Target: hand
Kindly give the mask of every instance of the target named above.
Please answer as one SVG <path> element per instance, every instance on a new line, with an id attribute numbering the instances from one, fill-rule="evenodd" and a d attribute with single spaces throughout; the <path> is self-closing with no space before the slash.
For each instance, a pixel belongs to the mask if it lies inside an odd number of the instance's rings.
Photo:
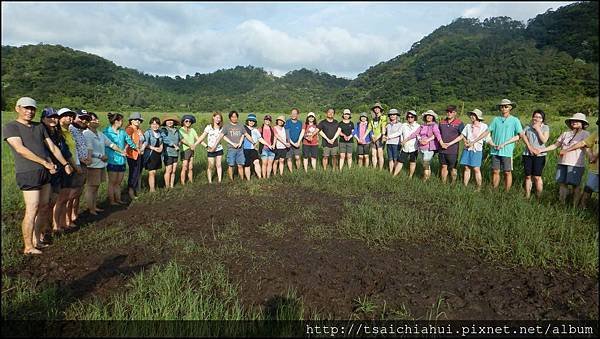
<path id="1" fill-rule="evenodd" d="M 595 163 L 598 159 L 598 154 L 594 155 L 593 155 L 589 157 L 589 161 L 591 165 L 592 164 Z"/>
<path id="2" fill-rule="evenodd" d="M 499 144 L 501 145 L 496 145 L 495 148 L 497 150 L 499 150 L 503 148 L 504 146 L 504 144 Z"/>
<path id="3" fill-rule="evenodd" d="M 424 139 L 421 139 L 420 142 L 421 145 L 424 146 L 429 144 L 429 142 Z"/>
<path id="4" fill-rule="evenodd" d="M 104 162 L 105 162 L 109 159 L 108 158 L 106 155 L 102 155 L 104 156 L 101 156 L 100 160 Z"/>
<path id="5" fill-rule="evenodd" d="M 385 142 L 388 140 L 387 136 L 383 136 L 383 137 L 382 141 Z"/>
<path id="6" fill-rule="evenodd" d="M 472 146 L 470 142 L 466 141 L 465 140 L 464 147 L 467 148 L 471 148 L 471 146 Z"/>
<path id="7" fill-rule="evenodd" d="M 567 153 L 566 149 L 561 149 L 561 151 L 559 153 L 560 156 L 563 156 L 567 154 L 568 152 Z"/>
<path id="8" fill-rule="evenodd" d="M 73 167 L 69 164 L 68 164 L 64 166 L 65 172 L 67 175 L 71 175 L 69 174 L 73 173 Z"/>
<path id="9" fill-rule="evenodd" d="M 443 149 L 447 149 L 449 147 L 448 144 L 447 145 L 444 141 L 443 143 L 442 141 L 441 146 Z"/>
<path id="10" fill-rule="evenodd" d="M 286 147 L 289 148 L 290 148 L 291 144 L 288 142 L 287 144 L 286 142 Z"/>
<path id="11" fill-rule="evenodd" d="M 77 166 L 77 165 L 73 167 L 75 173 L 80 174 L 82 173 L 80 166 Z"/>
<path id="12" fill-rule="evenodd" d="M 529 151 L 532 155 L 536 155 L 537 156 L 540 152 L 541 151 L 537 148 L 533 147 L 529 149 Z"/>
<path id="13" fill-rule="evenodd" d="M 49 170 L 54 170 L 56 169 L 56 165 L 53 162 L 49 161 L 45 161 L 43 164 L 44 167 Z M 52 173 L 53 174 L 56 172 Z"/>
<path id="14" fill-rule="evenodd" d="M 197 145 L 198 144 L 192 144 L 190 148 L 191 150 L 195 150 L 195 149 Z"/>

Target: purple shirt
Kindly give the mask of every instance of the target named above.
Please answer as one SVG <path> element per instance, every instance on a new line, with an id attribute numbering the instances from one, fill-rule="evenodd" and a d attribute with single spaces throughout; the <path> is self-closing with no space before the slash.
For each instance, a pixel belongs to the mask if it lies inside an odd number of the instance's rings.
<path id="1" fill-rule="evenodd" d="M 426 124 L 422 125 L 405 140 L 414 139 L 416 136 L 418 140 L 430 138 L 431 136 L 435 136 L 435 138 L 425 145 L 421 145 L 419 142 L 419 149 L 425 151 L 438 151 L 439 145 L 437 139 L 441 137 L 438 125 L 435 123 L 430 124 Z"/>

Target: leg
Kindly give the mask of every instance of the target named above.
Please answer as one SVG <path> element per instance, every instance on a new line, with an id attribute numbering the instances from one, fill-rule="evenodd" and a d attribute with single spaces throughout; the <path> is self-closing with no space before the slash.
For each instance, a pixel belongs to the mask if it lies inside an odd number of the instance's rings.
<path id="1" fill-rule="evenodd" d="M 397 161 L 394 168 L 393 176 L 397 176 L 401 171 L 403 167 L 403 162 L 401 161 Z"/>
<path id="2" fill-rule="evenodd" d="M 39 198 L 38 211 L 34 220 L 34 225 L 33 244 L 35 248 L 40 244 L 43 234 L 46 229 L 48 225 L 49 218 L 48 218 L 50 210 L 49 209 L 49 203 L 51 191 L 51 185 L 46 183 L 39 191 Z"/>
<path id="3" fill-rule="evenodd" d="M 323 168 L 326 172 L 327 169 L 328 161 L 328 156 L 323 156 L 322 162 Z"/>
<path id="4" fill-rule="evenodd" d="M 339 166 L 340 171 L 342 170 L 345 160 L 345 158 L 346 154 L 344 153 L 340 153 L 340 157 Z"/>
<path id="5" fill-rule="evenodd" d="M 559 187 L 559 201 L 564 204 L 566 203 L 566 199 L 569 193 L 569 190 L 567 185 L 563 183 L 561 183 Z"/>
<path id="6" fill-rule="evenodd" d="M 232 166 L 228 166 L 228 171 L 227 169 L 228 176 L 230 181 L 233 181 L 234 180 L 233 175 L 233 168 Z"/>
<path id="7" fill-rule="evenodd" d="M 451 173 L 452 183 L 455 183 L 457 179 L 458 175 L 458 172 L 456 168 L 452 168 Z"/>
<path id="8" fill-rule="evenodd" d="M 149 191 L 151 192 L 155 192 L 155 182 L 156 170 L 150 170 L 148 175 L 148 179 Z"/>
<path id="9" fill-rule="evenodd" d="M 124 203 L 121 198 L 121 185 L 123 181 L 125 173 L 123 172 L 118 172 L 116 178 L 117 180 L 115 184 L 115 195 L 117 199 L 116 201 L 121 204 L 125 204 Z"/>
<path id="10" fill-rule="evenodd" d="M 480 190 L 482 186 L 482 176 L 481 172 L 480 167 L 474 167 L 473 170 L 475 173 L 475 177 L 477 186 L 477 190 Z"/>
<path id="11" fill-rule="evenodd" d="M 237 168 L 237 170 L 239 178 L 243 180 L 244 176 L 245 172 L 244 174 L 244 166 L 242 165 L 238 165 Z"/>
<path id="12" fill-rule="evenodd" d="M 170 173 L 172 169 L 172 165 L 166 165 L 165 167 L 164 180 L 165 184 L 165 188 L 169 188 L 170 186 Z"/>
<path id="13" fill-rule="evenodd" d="M 193 156 L 189 158 L 188 165 L 188 175 L 187 173 L 188 178 L 188 182 L 193 183 Z"/>
<path id="14" fill-rule="evenodd" d="M 261 179 L 262 179 L 262 171 L 261 167 L 260 162 L 257 158 L 255 161 L 254 159 L 254 166 L 255 172 L 258 178 Z"/>
<path id="15" fill-rule="evenodd" d="M 416 162 L 410 162 L 409 165 L 409 177 L 412 178 L 414 173 L 416 169 Z"/>
<path id="16" fill-rule="evenodd" d="M 445 183 L 447 182 L 448 170 L 448 166 L 446 165 L 442 165 L 441 168 L 441 175 L 442 183 L 446 184 Z M 445 156 L 441 154 L 440 154 L 440 156 Z"/>
<path id="17" fill-rule="evenodd" d="M 395 169 L 395 161 L 391 160 L 388 159 L 388 169 L 390 174 L 393 174 Z"/>
<path id="18" fill-rule="evenodd" d="M 174 188 L 174 184 L 176 176 L 177 164 L 177 162 L 176 162 L 171 166 L 173 166 L 172 173 L 171 171 L 171 176 L 170 187 L 173 188 Z"/>
<path id="19" fill-rule="evenodd" d="M 384 154 L 382 146 L 380 149 L 379 147 L 377 151 L 378 155 L 378 161 L 379 169 L 382 170 L 383 170 L 384 164 Z"/>
<path id="20" fill-rule="evenodd" d="M 93 185 L 87 185 L 86 194 L 86 202 L 90 214 L 95 215 L 97 214 L 96 207 L 96 203 L 97 193 L 99 186 Z"/>
<path id="21" fill-rule="evenodd" d="M 471 174 L 471 170 L 470 166 L 466 166 L 464 167 L 463 178 L 463 182 L 464 186 L 468 186 L 468 184 L 470 180 Z"/>
<path id="22" fill-rule="evenodd" d="M 293 173 L 293 165 L 292 158 L 287 158 L 287 164 L 288 170 L 291 172 L 289 173 Z"/>
<path id="23" fill-rule="evenodd" d="M 180 181 L 183 186 L 184 186 L 187 173 L 188 172 L 189 160 L 183 160 L 182 162 L 182 166 L 180 176 Z"/>
<path id="24" fill-rule="evenodd" d="M 215 161 L 215 158 L 213 157 L 208 157 L 207 160 L 207 175 L 208 183 L 212 183 L 212 173 Z"/>
<path id="25" fill-rule="evenodd" d="M 302 161 L 300 155 L 295 155 L 296 163 L 296 167 L 297 169 L 301 169 L 302 165 Z"/>
<path id="26" fill-rule="evenodd" d="M 499 174 L 500 170 L 498 169 L 493 169 L 492 172 L 492 185 L 495 190 L 499 185 L 500 180 L 500 176 Z"/>
<path id="27" fill-rule="evenodd" d="M 357 159 L 358 165 L 358 167 L 362 167 L 363 165 L 364 159 L 363 161 L 364 156 L 359 154 L 358 157 L 358 161 Z"/>
<path id="28" fill-rule="evenodd" d="M 244 174 L 247 180 L 249 181 L 251 180 L 250 176 L 251 178 L 251 168 L 249 167 L 244 167 Z M 242 177 L 243 179 L 243 176 Z"/>
<path id="29" fill-rule="evenodd" d="M 338 159 L 337 155 L 332 155 L 332 170 L 335 171 L 338 167 Z"/>
<path id="30" fill-rule="evenodd" d="M 34 247 L 34 223 L 38 210 L 40 202 L 40 196 L 41 192 L 38 190 L 33 190 L 31 191 L 22 191 L 24 199 L 25 207 L 25 213 L 24 217 L 22 221 L 22 232 L 24 244 L 24 254 L 38 254 L 42 253 Z"/>
<path id="31" fill-rule="evenodd" d="M 541 176 L 535 176 L 534 175 L 533 180 L 535 184 L 536 191 L 536 195 L 538 199 L 541 199 L 543 190 L 543 180 Z"/>
<path id="32" fill-rule="evenodd" d="M 371 148 L 372 162 L 373 168 L 375 169 L 377 168 L 378 158 L 378 153 L 376 145 L 373 145 L 375 146 Z"/>
<path id="33" fill-rule="evenodd" d="M 352 157 L 352 153 L 347 153 L 347 159 L 346 159 L 348 164 L 348 168 L 351 169 L 352 167 L 353 160 Z"/>
<path id="34" fill-rule="evenodd" d="M 308 171 L 308 158 L 304 158 L 303 161 L 303 167 L 306 174 Z"/>
<path id="35" fill-rule="evenodd" d="M 504 172 L 505 184 L 505 190 L 507 193 L 510 189 L 512 185 L 512 172 L 510 171 L 506 171 Z"/>
<path id="36" fill-rule="evenodd" d="M 530 196 L 533 184 L 531 176 L 526 176 L 524 185 L 525 187 L 525 196 L 528 200 L 530 197 Z"/>
<path id="37" fill-rule="evenodd" d="M 579 203 L 579 201 L 582 197 L 582 193 L 583 193 L 580 186 L 579 185 L 574 187 L 573 196 L 573 206 L 576 207 Z"/>
<path id="38" fill-rule="evenodd" d="M 221 183 L 222 179 L 222 156 L 220 155 L 216 157 L 215 158 L 215 164 L 216 168 L 217 176 L 218 183 Z"/>

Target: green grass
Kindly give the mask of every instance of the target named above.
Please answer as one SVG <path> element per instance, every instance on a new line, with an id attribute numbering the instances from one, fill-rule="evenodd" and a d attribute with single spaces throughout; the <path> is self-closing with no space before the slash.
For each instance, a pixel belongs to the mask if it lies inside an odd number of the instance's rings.
<path id="1" fill-rule="evenodd" d="M 597 211 L 576 209 L 557 204 L 558 188 L 553 179 L 558 152 L 549 153 L 544 174 L 545 192 L 541 202 L 524 199 L 521 186 L 523 177 L 520 155 L 524 145 L 519 144 L 516 150 L 513 191 L 506 193 L 489 189 L 490 176 L 489 159 L 485 161 L 483 168 L 485 188 L 480 192 L 460 184 L 444 185 L 435 176 L 427 183 L 420 181 L 421 169 L 419 165 L 414 179 L 407 178 L 405 167 L 401 176 L 392 179 L 388 172 L 354 167 L 351 171 L 295 173 L 260 181 L 229 183 L 225 170 L 223 185 L 227 196 L 247 196 L 264 200 L 271 199 L 270 191 L 275 186 L 298 187 L 338 199 L 341 203 L 342 212 L 337 221 L 331 224 L 323 224 L 318 219 L 329 211 L 327 204 L 296 211 L 298 219 L 286 212 L 286 220 L 272 220 L 259 228 L 267 237 L 284 238 L 294 220 L 301 220 L 301 229 L 306 239 L 317 241 L 340 238 L 358 240 L 371 247 L 389 248 L 397 241 L 419 242 L 436 241 L 445 246 L 480 254 L 493 263 L 548 269 L 563 269 L 597 277 L 598 257 Z M 167 221 L 146 226 L 116 224 L 99 229 L 94 224 L 86 225 L 81 231 L 56 239 L 55 245 L 69 255 L 85 251 L 108 251 L 112 248 L 132 243 L 142 246 L 146 244 L 149 255 L 166 250 L 170 255 L 170 262 L 165 265 L 156 265 L 130 278 L 127 287 L 106 297 L 72 301 L 55 286 L 3 275 L 2 318 L 44 319 L 302 319 L 306 310 L 302 297 L 291 285 L 264 310 L 242 307 L 238 288 L 230 283 L 227 273 L 219 261 L 227 256 L 257 256 L 250 248 L 245 248 L 239 240 L 242 230 L 241 220 L 233 219 L 222 225 L 213 224 L 207 233 L 193 239 L 173 237 L 175 225 Z M 16 186 L 10 151 L 5 141 L 2 145 L 2 249 L 3 269 L 17 269 L 24 264 L 20 228 L 23 206 L 22 195 Z M 195 157 L 195 184 L 181 187 L 177 180 L 175 189 L 141 194 L 137 204 L 175 201 L 201 194 L 200 187 L 207 183 L 205 150 L 200 150 Z M 415 319 L 415 315 L 403 305 L 390 308 L 364 296 L 355 300 L 361 316 L 403 319 Z M 422 305 L 429 310 L 418 318 L 444 319 L 444 301 L 441 295 L 433 305 Z M 551 121 L 551 142 L 567 128 L 560 117 Z M 198 131 L 208 122 L 208 114 L 197 114 L 199 122 L 195 126 Z M 2 124 L 12 119 L 14 115 L 3 113 Z M 101 185 L 100 202 L 106 198 L 105 185 Z M 208 241 L 218 242 L 216 249 L 205 246 Z M 158 171 L 157 182 L 161 188 L 163 171 Z M 197 266 L 188 266 L 192 258 L 199 260 Z M 434 174 L 439 168 L 437 160 L 432 163 Z M 155 114 L 144 112 L 145 121 Z M 312 314 L 310 318 L 323 318 L 323 314 Z M 101 113 L 101 120 L 104 125 L 107 118 Z M 284 203 L 276 203 L 274 207 L 285 207 Z M 251 211 L 252 205 L 239 207 Z M 144 171 L 143 182 L 148 180 Z"/>

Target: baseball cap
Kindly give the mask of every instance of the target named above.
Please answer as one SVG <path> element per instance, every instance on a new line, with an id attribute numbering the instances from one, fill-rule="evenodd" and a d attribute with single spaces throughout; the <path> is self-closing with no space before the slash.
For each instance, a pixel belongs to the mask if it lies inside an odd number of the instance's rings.
<path id="1" fill-rule="evenodd" d="M 58 116 L 58 113 L 51 107 L 46 107 L 42 112 L 41 116 L 42 120 L 44 118 L 55 116 Z"/>
<path id="2" fill-rule="evenodd" d="M 351 113 L 350 109 L 344 109 L 343 111 L 343 115 L 346 114 L 351 115 Z"/>
<path id="3" fill-rule="evenodd" d="M 316 118 L 315 113 L 313 112 L 309 112 L 307 115 L 307 117 L 311 116 Z"/>
<path id="4" fill-rule="evenodd" d="M 264 118 L 264 120 L 267 120 L 272 121 L 272 119 L 271 115 L 265 115 Z"/>
<path id="5" fill-rule="evenodd" d="M 68 108 L 61 108 L 57 113 L 59 117 L 65 116 L 66 115 L 70 115 L 74 117 L 75 117 L 76 113 L 71 110 Z"/>
<path id="6" fill-rule="evenodd" d="M 84 120 L 91 120 L 91 117 L 86 110 L 82 109 L 81 110 L 77 110 L 76 113 L 77 117 Z"/>
<path id="7" fill-rule="evenodd" d="M 33 107 L 37 108 L 37 105 L 35 100 L 29 97 L 23 97 L 19 98 L 16 104 L 16 106 L 27 107 Z"/>

